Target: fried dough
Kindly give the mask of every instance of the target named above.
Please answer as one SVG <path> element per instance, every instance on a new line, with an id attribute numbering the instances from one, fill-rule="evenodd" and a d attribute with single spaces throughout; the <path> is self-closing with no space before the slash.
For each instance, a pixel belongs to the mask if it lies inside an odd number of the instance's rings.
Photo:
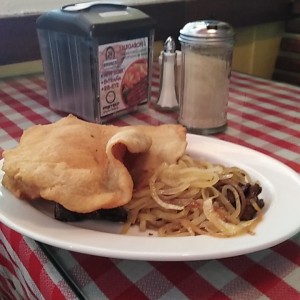
<path id="1" fill-rule="evenodd" d="M 72 212 L 87 213 L 103 208 L 112 208 L 124 205 L 131 200 L 134 185 L 138 187 L 145 184 L 157 166 L 163 161 L 174 162 L 183 155 L 186 147 L 185 134 L 185 129 L 180 125 L 142 126 L 131 126 L 119 127 L 111 125 L 101 125 L 82 121 L 71 115 L 52 124 L 46 125 L 36 125 L 24 131 L 19 144 L 16 148 L 4 151 L 3 155 L 4 159 L 3 169 L 5 173 L 2 182 L 4 186 L 19 198 L 29 200 L 41 198 L 59 203 Z"/>
<path id="2" fill-rule="evenodd" d="M 4 172 L 3 185 L 15 194 L 18 198 L 31 199 L 42 198 L 55 201 L 71 211 L 86 213 L 102 208 L 110 208 L 120 206 L 128 202 L 132 198 L 133 181 L 122 160 L 127 150 L 133 153 L 147 151 L 151 145 L 151 139 L 140 131 L 132 129 L 122 130 L 115 126 L 102 126 L 82 121 L 72 116 L 70 116 L 50 125 L 39 125 L 25 130 L 19 144 L 15 149 L 3 151 L 4 163 L 3 168 Z"/>
<path id="3" fill-rule="evenodd" d="M 148 184 L 150 178 L 160 165 L 164 162 L 169 164 L 176 163 L 182 156 L 185 152 L 187 144 L 186 139 L 186 130 L 182 125 L 166 124 L 165 125 L 155 126 L 148 126 L 141 125 L 139 126 L 134 126 L 152 138 L 152 144 L 149 150 L 134 157 L 133 156 L 133 161 L 129 162 L 128 168 L 133 179 L 135 188 L 141 188 Z"/>

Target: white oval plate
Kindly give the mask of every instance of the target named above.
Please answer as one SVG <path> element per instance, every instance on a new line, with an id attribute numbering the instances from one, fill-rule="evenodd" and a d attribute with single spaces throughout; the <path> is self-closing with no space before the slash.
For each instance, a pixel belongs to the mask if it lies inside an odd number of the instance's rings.
<path id="1" fill-rule="evenodd" d="M 28 202 L 17 199 L 1 185 L 0 190 L 0 220 L 9 227 L 20 233 L 38 241 L 54 246 L 73 251 L 100 256 L 126 259 L 166 261 L 179 261 L 213 259 L 235 256 L 253 252 L 271 247 L 288 239 L 300 231 L 300 219 L 299 215 L 300 205 L 299 197 L 300 193 L 300 178 L 297 173 L 277 160 L 258 152 L 238 145 L 213 138 L 188 134 L 188 146 L 187 150 L 194 158 L 201 158 L 231 166 L 238 166 L 245 169 L 255 179 L 259 181 L 263 188 L 262 197 L 266 203 L 263 220 L 256 227 L 254 235 L 245 235 L 229 238 L 218 238 L 207 236 L 185 237 L 172 237 L 162 238 L 139 233 L 133 228 L 129 234 L 124 235 L 120 234 L 121 225 L 109 222 L 93 221 L 74 223 L 64 223 L 53 219 L 53 207 L 47 201 L 39 202 Z M 3 172 L 1 171 L 0 180 L 2 180 Z"/>

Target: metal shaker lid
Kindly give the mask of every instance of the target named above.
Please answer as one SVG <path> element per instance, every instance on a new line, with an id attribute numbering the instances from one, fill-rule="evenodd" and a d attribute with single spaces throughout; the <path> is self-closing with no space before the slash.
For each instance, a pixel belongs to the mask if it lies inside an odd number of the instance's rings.
<path id="1" fill-rule="evenodd" d="M 179 41 L 184 43 L 195 44 L 199 44 L 205 42 L 219 42 L 228 40 L 232 40 L 234 37 L 234 31 L 233 27 L 228 24 L 228 23 L 216 20 L 205 20 L 201 21 L 198 21 L 187 23 L 180 31 Z"/>
<path id="2" fill-rule="evenodd" d="M 176 45 L 174 40 L 170 35 L 166 40 L 164 44 L 164 52 L 167 53 L 175 53 L 176 51 Z"/>

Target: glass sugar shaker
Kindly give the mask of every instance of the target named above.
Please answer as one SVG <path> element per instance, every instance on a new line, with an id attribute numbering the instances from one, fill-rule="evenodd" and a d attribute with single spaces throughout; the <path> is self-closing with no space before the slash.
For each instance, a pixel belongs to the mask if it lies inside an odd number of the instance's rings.
<path id="1" fill-rule="evenodd" d="M 179 122 L 186 127 L 189 132 L 200 134 L 213 134 L 221 132 L 225 130 L 227 126 L 227 110 L 229 91 L 229 85 L 231 69 L 232 55 L 234 44 L 234 30 L 230 25 L 224 22 L 215 20 L 204 20 L 202 21 L 197 21 L 186 24 L 180 31 L 179 40 L 181 44 L 182 57 L 181 90 L 179 101 L 180 105 L 179 116 Z"/>

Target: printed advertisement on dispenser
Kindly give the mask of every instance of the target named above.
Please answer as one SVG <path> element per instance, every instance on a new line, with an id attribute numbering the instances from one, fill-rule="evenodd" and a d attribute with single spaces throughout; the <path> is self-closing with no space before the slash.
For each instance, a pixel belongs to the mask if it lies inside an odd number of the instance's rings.
<path id="1" fill-rule="evenodd" d="M 102 45 L 98 46 L 99 62 L 100 98 L 100 115 L 104 116 L 124 110 L 142 103 L 147 102 L 148 90 L 148 37 L 135 39 Z"/>

